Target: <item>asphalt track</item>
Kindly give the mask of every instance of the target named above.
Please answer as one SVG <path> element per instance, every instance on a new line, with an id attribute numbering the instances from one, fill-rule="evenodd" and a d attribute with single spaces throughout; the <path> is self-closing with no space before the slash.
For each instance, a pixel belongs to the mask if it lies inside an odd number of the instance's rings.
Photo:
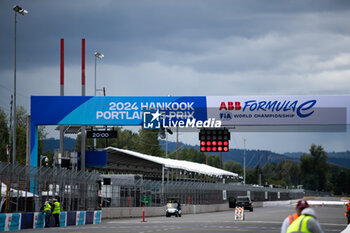
<path id="1" fill-rule="evenodd" d="M 294 212 L 294 207 L 284 207 L 280 206 L 276 207 L 254 208 L 254 212 L 246 212 L 244 221 L 234 221 L 233 211 L 220 212 L 189 215 L 184 215 L 180 218 L 173 217 L 169 218 L 164 217 L 158 217 L 146 218 L 146 222 L 142 222 L 142 219 L 137 218 L 127 219 L 121 219 L 105 220 L 98 225 L 73 226 L 58 228 L 53 228 L 32 230 L 23 230 L 23 232 L 73 232 L 77 233 L 84 232 L 90 232 L 107 233 L 111 232 L 130 233 L 157 233 L 161 232 L 174 233 L 182 233 L 189 232 L 193 233 L 230 232 L 243 232 L 247 233 L 260 232 L 280 232 L 280 228 L 283 220 L 287 215 Z M 314 207 L 318 215 L 318 219 L 325 233 L 326 232 L 340 232 L 346 228 L 346 220 L 344 214 L 344 206 L 328 206 L 320 207 Z"/>

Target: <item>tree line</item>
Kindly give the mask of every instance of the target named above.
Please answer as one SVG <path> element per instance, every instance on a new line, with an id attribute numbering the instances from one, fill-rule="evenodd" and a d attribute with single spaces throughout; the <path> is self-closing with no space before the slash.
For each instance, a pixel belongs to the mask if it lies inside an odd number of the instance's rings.
<path id="1" fill-rule="evenodd" d="M 341 195 L 350 194 L 350 169 L 332 164 L 327 163 L 327 155 L 322 146 L 318 145 L 312 144 L 308 153 L 303 154 L 300 158 L 299 164 L 292 160 L 288 160 L 277 163 L 269 163 L 262 167 L 259 166 L 248 168 L 247 175 L 247 183 L 256 184 L 259 182 L 259 175 L 262 184 L 273 184 L 288 188 L 295 188 L 299 185 L 308 190 L 313 190 L 326 192 L 330 192 L 336 195 Z"/>
<path id="2" fill-rule="evenodd" d="M 350 194 L 350 169 L 327 163 L 327 155 L 321 145 L 311 145 L 309 152 L 302 155 L 298 164 L 290 159 L 279 163 L 268 163 L 263 166 L 258 165 L 254 167 L 250 167 L 246 169 L 246 184 L 252 184 L 271 184 L 291 188 L 302 185 L 304 189 L 323 191 L 331 192 L 338 195 L 343 194 Z M 135 151 L 150 155 L 162 157 L 166 156 L 165 150 L 161 148 L 158 132 L 158 130 L 141 129 L 137 132 L 120 128 L 115 128 L 118 132 L 118 138 L 112 139 L 97 139 L 97 148 L 102 148 L 109 146 Z M 17 146 L 16 155 L 17 162 L 25 165 L 26 152 L 27 113 L 23 106 L 17 106 L 17 111 L 16 142 Z M 216 155 L 208 155 L 193 148 L 183 147 L 177 151 L 168 152 L 168 158 L 175 158 L 204 164 L 208 159 L 208 165 L 215 167 L 220 168 L 220 158 Z M 0 108 L 0 161 L 8 161 L 6 149 L 11 136 L 9 126 L 8 117 L 2 108 Z M 48 156 L 50 160 L 49 164 L 52 164 L 52 153 L 48 151 L 43 151 L 45 141 L 47 134 L 44 127 L 39 127 L 38 134 L 39 139 L 38 146 L 39 153 Z M 240 176 L 243 176 L 243 166 L 239 163 L 232 160 L 223 163 L 223 169 L 229 171 L 236 173 Z M 94 144 L 93 139 L 86 139 L 86 149 L 92 149 Z M 75 151 L 80 151 L 81 139 L 79 134 L 76 141 Z M 12 161 L 12 154 L 10 153 L 10 161 Z"/>
<path id="3" fill-rule="evenodd" d="M 27 128 L 27 118 L 28 114 L 25 108 L 21 106 L 17 106 L 16 111 L 16 161 L 22 164 L 26 164 L 26 150 Z M 5 112 L 1 107 L 0 109 L 0 161 L 8 161 L 12 162 L 12 151 L 11 149 L 13 145 L 12 139 L 13 141 L 12 133 L 10 132 L 9 123 L 8 117 Z M 43 154 L 44 142 L 46 136 L 45 127 L 41 126 L 38 129 L 38 148 L 39 154 Z M 7 154 L 7 148 L 9 148 L 9 154 Z"/>

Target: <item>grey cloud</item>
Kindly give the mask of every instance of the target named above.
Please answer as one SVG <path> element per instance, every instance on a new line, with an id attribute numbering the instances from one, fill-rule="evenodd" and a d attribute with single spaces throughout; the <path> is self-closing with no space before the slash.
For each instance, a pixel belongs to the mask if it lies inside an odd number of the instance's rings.
<path id="1" fill-rule="evenodd" d="M 80 64 L 80 38 L 86 38 L 88 54 L 92 54 L 95 49 L 103 50 L 113 63 L 128 64 L 136 64 L 148 61 L 162 60 L 162 57 L 158 57 L 160 51 L 177 54 L 186 53 L 201 56 L 207 49 L 196 45 L 207 40 L 218 40 L 235 36 L 245 38 L 253 38 L 260 37 L 269 32 L 280 31 L 287 33 L 297 27 L 306 27 L 301 23 L 293 26 L 294 19 L 298 20 L 298 15 L 303 13 L 336 12 L 341 14 L 350 8 L 347 1 L 317 1 L 316 5 L 314 1 L 287 2 L 271 1 L 267 4 L 260 1 L 220 1 L 220 5 L 215 1 L 73 1 L 45 1 L 33 0 L 20 3 L 31 12 L 24 17 L 20 16 L 18 20 L 18 48 L 22 53 L 18 62 L 21 67 L 27 67 L 57 64 L 59 55 L 59 38 L 66 38 L 66 53 L 67 63 Z M 12 56 L 13 24 L 12 1 L 1 1 L 1 28 L 5 33 L 0 37 L 4 44 L 0 47 L 7 55 L 0 58 L 0 66 L 4 68 L 10 67 L 12 59 L 6 59 Z M 93 62 L 93 58 L 86 62 Z M 172 63 L 178 63 L 175 59 Z"/>

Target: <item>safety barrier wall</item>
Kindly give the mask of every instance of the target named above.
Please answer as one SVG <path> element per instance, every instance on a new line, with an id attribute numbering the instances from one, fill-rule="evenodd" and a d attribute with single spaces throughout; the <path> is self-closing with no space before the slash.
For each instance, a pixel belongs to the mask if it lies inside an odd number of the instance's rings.
<path id="1" fill-rule="evenodd" d="M 103 219 L 123 218 L 127 218 L 142 217 L 142 207 L 109 207 L 102 209 L 103 213 Z M 185 214 L 193 214 L 213 212 L 224 211 L 230 210 L 229 206 L 226 202 L 225 204 L 200 205 L 186 205 L 188 204 L 181 205 L 182 213 Z M 165 216 L 166 206 L 160 207 L 145 207 L 145 217 L 158 216 Z"/>
<path id="2" fill-rule="evenodd" d="M 142 207 L 108 207 L 102 209 L 103 213 L 103 219 L 124 218 L 133 218 L 142 217 Z M 194 214 L 214 212 L 233 210 L 235 209 L 229 208 L 228 202 L 224 204 L 220 204 L 198 205 L 189 205 L 185 204 L 181 205 L 182 214 Z M 145 207 L 145 213 L 146 217 L 165 216 L 166 206 L 160 207 Z M 272 206 L 278 205 L 273 201 L 269 201 L 265 202 L 253 202 L 253 207 L 255 208 L 259 207 Z M 288 203 L 290 205 L 291 201 L 282 201 L 278 201 L 278 203 Z M 270 205 L 265 203 L 272 203 Z"/>
<path id="3" fill-rule="evenodd" d="M 0 214 L 0 231 L 7 231 L 27 229 L 37 229 L 44 228 L 44 219 L 45 217 L 43 213 L 39 212 L 32 213 L 18 213 Z M 102 219 L 102 210 L 96 211 L 82 211 L 60 212 L 60 226 L 62 227 L 74 225 L 97 224 L 100 224 Z M 50 228 L 54 226 L 54 219 L 51 214 L 50 224 Z"/>
<path id="4" fill-rule="evenodd" d="M 110 184 L 106 185 L 102 185 L 101 196 L 101 203 L 102 207 L 142 207 L 143 203 L 148 207 L 160 207 L 165 205 L 167 201 L 175 199 L 182 204 L 197 205 L 224 204 L 229 197 L 246 196 L 250 196 L 253 201 L 269 201 L 282 200 L 299 199 L 304 196 L 304 190 L 300 189 L 288 189 L 265 187 L 253 185 L 245 185 L 238 183 L 218 183 L 186 181 L 171 181 L 162 183 L 161 181 L 137 179 L 130 179 L 112 178 Z"/>

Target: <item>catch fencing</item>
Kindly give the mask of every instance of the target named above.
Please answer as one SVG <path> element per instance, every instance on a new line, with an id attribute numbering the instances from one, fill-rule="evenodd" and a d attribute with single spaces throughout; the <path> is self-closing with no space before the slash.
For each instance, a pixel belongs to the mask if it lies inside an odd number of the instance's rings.
<path id="1" fill-rule="evenodd" d="M 68 170 L 63 168 L 35 167 L 24 166 L 24 165 L 0 162 L 0 178 L 1 184 L 0 188 L 1 200 L 0 207 L 2 213 L 21 212 L 38 212 L 46 200 L 58 199 L 61 204 L 62 209 L 66 211 L 95 210 L 98 208 L 98 181 L 100 174 L 96 172 L 88 172 L 73 170 Z"/>
<path id="2" fill-rule="evenodd" d="M 230 197 L 245 196 L 250 196 L 253 201 L 259 201 L 288 200 L 302 198 L 304 194 L 303 189 L 292 189 L 272 188 L 253 185 L 244 185 L 240 183 L 231 183 L 227 184 L 215 182 L 193 181 L 169 181 L 143 180 L 142 176 L 134 175 L 101 175 L 102 184 L 101 197 L 101 207 L 141 207 L 142 205 L 155 207 L 165 205 L 166 202 L 175 200 L 183 204 L 203 205 L 208 204 L 222 204 L 228 201 Z M 107 185 L 102 181 L 110 178 Z"/>
<path id="3" fill-rule="evenodd" d="M 0 190 L 1 198 L 0 207 L 2 213 L 35 212 L 39 211 L 46 200 L 58 199 L 61 204 L 62 210 L 67 211 L 90 211 L 98 209 L 102 207 L 120 207 L 163 206 L 170 200 L 177 201 L 182 204 L 198 205 L 213 204 L 222 204 L 228 202 L 229 198 L 240 196 L 250 196 L 253 201 L 265 201 L 297 199 L 303 197 L 304 193 L 301 189 L 288 190 L 249 185 L 243 185 L 239 183 L 222 183 L 222 179 L 200 180 L 201 179 L 191 180 L 146 180 L 140 175 L 104 175 L 95 171 L 91 172 L 73 170 L 69 170 L 64 168 L 32 167 L 9 163 L 4 162 L 0 162 L 0 179 L 1 183 Z"/>

